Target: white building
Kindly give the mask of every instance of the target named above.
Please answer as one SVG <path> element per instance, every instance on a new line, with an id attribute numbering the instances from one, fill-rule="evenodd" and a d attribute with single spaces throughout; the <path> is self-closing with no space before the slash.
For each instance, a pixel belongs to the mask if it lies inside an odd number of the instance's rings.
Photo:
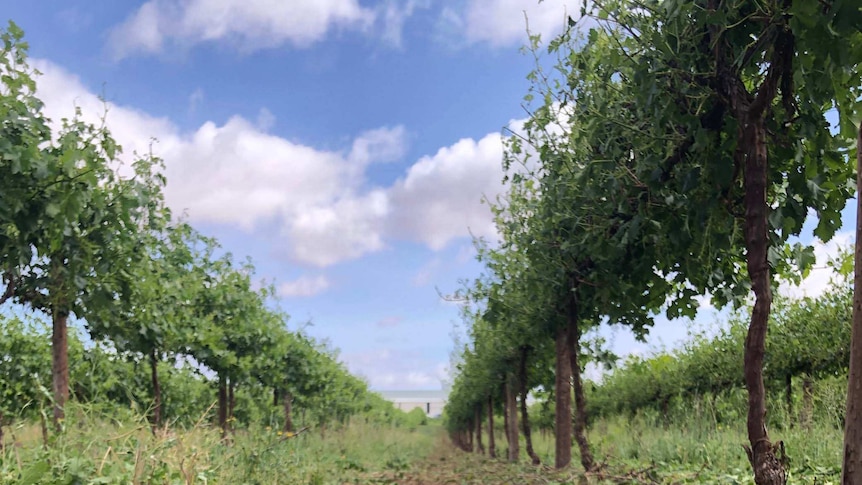
<path id="1" fill-rule="evenodd" d="M 416 408 L 421 409 L 428 416 L 434 418 L 441 416 L 445 404 L 448 396 L 448 392 L 441 390 L 407 390 L 405 391 L 379 391 L 383 398 L 393 403 L 397 409 L 408 412 Z"/>

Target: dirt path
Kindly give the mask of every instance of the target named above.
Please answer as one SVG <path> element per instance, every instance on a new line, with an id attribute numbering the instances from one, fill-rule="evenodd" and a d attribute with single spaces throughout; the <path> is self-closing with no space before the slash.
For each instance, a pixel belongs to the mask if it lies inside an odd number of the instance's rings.
<path id="1" fill-rule="evenodd" d="M 578 475 L 571 471 L 564 473 L 557 472 L 545 466 L 535 467 L 525 463 L 513 465 L 499 459 L 491 459 L 486 456 L 463 452 L 457 449 L 445 438 L 441 437 L 428 457 L 403 471 L 391 471 L 367 474 L 353 483 L 366 483 L 412 485 L 430 485 L 445 484 L 449 485 L 484 484 L 530 484 L 577 483 Z M 505 452 L 505 446 L 500 451 Z"/>

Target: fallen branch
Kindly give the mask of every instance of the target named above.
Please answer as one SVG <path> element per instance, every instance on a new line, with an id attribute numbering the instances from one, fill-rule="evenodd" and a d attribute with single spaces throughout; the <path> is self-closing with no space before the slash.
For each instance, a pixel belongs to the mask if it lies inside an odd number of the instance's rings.
<path id="1" fill-rule="evenodd" d="M 291 438 L 293 438 L 306 431 L 310 429 L 310 426 L 306 426 L 295 432 L 291 433 L 292 432 L 284 433 L 281 439 L 282 441 Z"/>

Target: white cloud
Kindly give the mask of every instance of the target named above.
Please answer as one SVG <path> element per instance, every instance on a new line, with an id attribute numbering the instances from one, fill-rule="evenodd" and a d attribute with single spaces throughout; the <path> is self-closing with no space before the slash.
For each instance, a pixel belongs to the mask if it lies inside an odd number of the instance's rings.
<path id="1" fill-rule="evenodd" d="M 256 125 L 259 130 L 265 132 L 270 130 L 274 126 L 276 121 L 276 117 L 269 110 L 265 108 L 261 108 L 258 114 Z"/>
<path id="2" fill-rule="evenodd" d="M 831 281 L 840 275 L 827 266 L 828 262 L 839 255 L 841 251 L 852 247 L 853 241 L 853 232 L 839 232 L 827 244 L 816 239 L 813 245 L 816 262 L 814 267 L 806 278 L 798 285 L 783 281 L 778 289 L 781 294 L 792 297 L 817 297 L 823 294 L 829 286 Z"/>
<path id="3" fill-rule="evenodd" d="M 708 310 L 716 310 L 712 302 L 712 294 L 708 293 L 704 295 L 699 295 L 694 298 L 699 303 L 699 309 Z"/>
<path id="4" fill-rule="evenodd" d="M 406 129 L 402 126 L 386 127 L 368 131 L 363 133 L 353 142 L 349 157 L 350 161 L 363 165 L 373 162 L 390 162 L 397 161 L 404 156 L 407 149 L 407 136 Z"/>
<path id="5" fill-rule="evenodd" d="M 581 1 L 567 0 L 546 0 L 542 2 L 517 0 L 469 0 L 461 10 L 449 6 L 442 11 L 439 27 L 449 32 L 459 32 L 468 43 L 486 43 L 493 47 L 497 47 L 528 44 L 527 21 L 531 34 L 541 34 L 543 39 L 547 41 L 550 37 L 563 31 L 568 17 L 579 18 Z"/>
<path id="6" fill-rule="evenodd" d="M 391 187 L 366 187 L 366 171 L 371 164 L 403 160 L 409 135 L 403 126 L 385 127 L 361 133 L 345 150 L 320 150 L 266 132 L 275 116 L 263 109 L 256 124 L 237 115 L 220 124 L 209 120 L 193 131 L 182 131 L 168 119 L 154 117 L 133 108 L 103 102 L 83 86 L 77 78 L 51 62 L 35 60 L 32 64 L 45 74 L 38 79 L 39 95 L 45 102 L 47 115 L 55 120 L 73 115 L 75 105 L 82 109 L 85 120 L 96 123 L 107 108 L 107 123 L 117 141 L 124 147 L 127 161 L 133 151 L 147 153 L 154 137 L 153 152 L 165 161 L 168 184 L 165 192 L 168 203 L 176 213 L 186 211 L 191 221 L 228 225 L 251 231 L 272 226 L 271 234 L 281 236 L 282 251 L 297 262 L 322 267 L 385 249 L 391 240 L 407 240 L 422 243 L 437 251 L 453 241 L 473 234 L 493 238 L 496 234 L 489 208 L 480 202 L 483 195 L 493 198 L 503 189 L 501 165 L 502 147 L 500 134 L 490 134 L 479 140 L 465 139 L 417 161 Z"/>
<path id="7" fill-rule="evenodd" d="M 117 59 L 138 53 L 152 54 L 160 52 L 170 45 L 190 45 L 207 42 L 226 41 L 243 50 L 253 50 L 280 46 L 286 44 L 302 48 L 320 41 L 334 28 L 365 30 L 374 22 L 375 12 L 361 6 L 356 0 L 149 0 L 110 33 L 108 46 Z"/>
<path id="8" fill-rule="evenodd" d="M 319 294 L 330 288 L 331 284 L 327 278 L 321 274 L 315 277 L 303 276 L 293 281 L 283 283 L 278 286 L 278 295 L 287 298 L 297 298 L 314 296 Z"/>
<path id="9" fill-rule="evenodd" d="M 204 99 L 204 91 L 200 88 L 196 88 L 189 97 L 189 113 L 194 114 L 197 110 L 199 106 L 203 103 Z"/>
<path id="10" fill-rule="evenodd" d="M 832 281 L 838 278 L 839 274 L 826 264 L 839 255 L 842 250 L 852 249 L 853 237 L 852 232 L 838 232 L 829 243 L 824 243 L 818 239 L 814 239 L 813 245 L 816 261 L 808 276 L 801 281 L 799 285 L 785 280 L 779 281 L 778 293 L 791 298 L 812 297 L 817 297 L 823 294 L 829 287 Z M 711 296 L 708 292 L 706 295 L 700 295 L 695 297 L 701 311 L 711 311 L 715 312 L 719 310 L 712 303 Z M 754 297 L 749 295 L 749 299 Z"/>
<path id="11" fill-rule="evenodd" d="M 495 238 L 497 233 L 492 219 L 489 207 L 480 201 L 483 196 L 492 200 L 503 191 L 501 166 L 503 151 L 501 134 L 492 133 L 479 140 L 463 139 L 451 146 L 442 148 L 434 155 L 423 157 L 409 169 L 406 176 L 398 181 L 391 190 L 392 214 L 389 220 L 389 230 L 400 237 L 424 243 L 433 249 L 438 250 L 446 246 L 452 239 L 468 235 L 468 229 L 474 236 Z"/>
<path id="12" fill-rule="evenodd" d="M 375 349 L 367 352 L 344 354 L 343 359 L 353 373 L 364 376 L 368 381 L 372 389 L 381 390 L 425 390 L 440 389 L 442 384 L 448 377 L 446 362 L 437 362 L 416 356 L 422 353 L 417 349 L 409 350 Z"/>
<path id="13" fill-rule="evenodd" d="M 53 63 L 37 59 L 30 59 L 31 66 L 44 74 L 37 78 L 38 96 L 45 102 L 44 113 L 58 125 L 62 118 L 72 118 L 75 107 L 79 107 L 83 114 L 84 120 L 94 124 L 99 124 L 107 109 L 108 124 L 115 139 L 122 144 L 125 153 L 130 156 L 133 152 L 145 153 L 149 151 L 153 138 L 159 138 L 161 150 L 173 146 L 178 142 L 175 125 L 166 118 L 154 117 L 136 109 L 127 107 L 119 107 L 111 103 L 106 103 L 82 85 L 79 79 Z"/>
<path id="14" fill-rule="evenodd" d="M 169 203 L 176 208 L 187 208 L 193 220 L 234 224 L 249 230 L 262 221 L 277 218 L 293 219 L 320 205 L 327 206 L 341 195 L 342 187 L 349 187 L 351 182 L 343 156 L 335 152 L 320 151 L 262 132 L 242 117 L 233 117 L 220 127 L 209 121 L 174 147 L 167 147 L 163 153 L 168 165 L 167 173 L 169 182 L 166 192 Z"/>
<path id="15" fill-rule="evenodd" d="M 164 39 L 164 33 L 160 30 L 164 28 L 160 24 L 164 15 L 160 10 L 159 4 L 152 2 L 147 2 L 139 10 L 111 32 L 109 37 L 110 49 L 116 58 L 122 58 L 136 51 L 142 51 L 148 53 L 154 53 L 161 50 Z"/>
<path id="16" fill-rule="evenodd" d="M 360 197 L 350 196 L 341 198 L 330 205 L 320 205 L 306 209 L 290 221 L 286 233 L 294 245 L 293 254 L 298 260 L 320 266 L 328 266 L 344 260 L 357 258 L 367 253 L 378 251 L 385 247 L 382 230 L 383 221 L 388 214 L 388 202 L 385 192 L 377 190 Z"/>
<path id="17" fill-rule="evenodd" d="M 403 47 L 403 39 L 402 39 L 405 21 L 409 18 L 419 9 L 426 9 L 430 7 L 430 0 L 408 0 L 402 4 L 398 2 L 390 0 L 382 7 L 382 14 L 383 30 L 382 37 L 385 42 L 397 48 Z"/>

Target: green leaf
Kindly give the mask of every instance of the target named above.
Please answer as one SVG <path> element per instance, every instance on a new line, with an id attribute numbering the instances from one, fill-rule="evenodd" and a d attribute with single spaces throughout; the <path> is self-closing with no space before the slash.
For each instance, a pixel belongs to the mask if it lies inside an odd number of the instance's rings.
<path id="1" fill-rule="evenodd" d="M 24 469 L 18 482 L 21 485 L 34 485 L 40 482 L 49 471 L 51 467 L 50 463 L 46 460 L 40 460 L 31 464 L 26 468 Z"/>
<path id="2" fill-rule="evenodd" d="M 49 202 L 46 206 L 46 210 L 45 208 L 46 214 L 50 217 L 56 217 L 60 212 L 60 208 L 58 204 L 54 202 Z"/>

